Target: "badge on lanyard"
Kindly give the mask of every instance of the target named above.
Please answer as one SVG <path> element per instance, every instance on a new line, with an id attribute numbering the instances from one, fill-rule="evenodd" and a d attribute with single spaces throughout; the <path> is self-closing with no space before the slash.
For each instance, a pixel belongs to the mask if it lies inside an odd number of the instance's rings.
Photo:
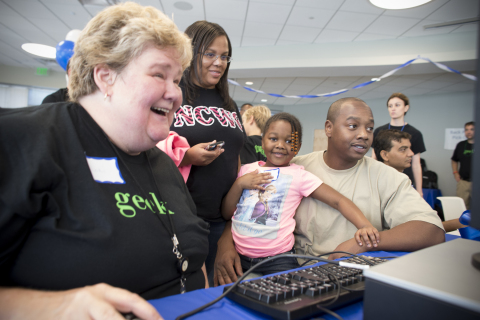
<path id="1" fill-rule="evenodd" d="M 91 157 L 86 156 L 86 159 L 94 180 L 99 183 L 116 184 L 125 184 L 124 180 L 119 169 L 118 162 L 116 157 L 111 158 L 107 158 Z"/>

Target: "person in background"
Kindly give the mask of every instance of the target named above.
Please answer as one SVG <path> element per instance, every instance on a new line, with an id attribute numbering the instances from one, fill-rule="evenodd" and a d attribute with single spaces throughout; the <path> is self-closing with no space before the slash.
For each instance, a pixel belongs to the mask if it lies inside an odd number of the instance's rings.
<path id="1" fill-rule="evenodd" d="M 411 135 L 405 132 L 393 129 L 389 129 L 380 132 L 375 139 L 373 146 L 377 160 L 384 163 L 389 166 L 395 168 L 397 171 L 402 172 L 407 168 L 411 167 L 412 158 L 414 154 L 411 149 L 411 145 L 410 141 Z"/>
<path id="2" fill-rule="evenodd" d="M 247 137 L 244 145 L 240 153 L 241 165 L 258 161 L 265 161 L 266 159 L 264 151 L 262 147 L 262 135 L 265 124 L 271 116 L 271 110 L 266 106 L 262 105 L 258 105 L 247 110 L 242 116 L 243 123 Z"/>
<path id="3" fill-rule="evenodd" d="M 139 319 L 158 320 L 161 316 L 145 299 L 155 299 L 205 287 L 205 276 L 202 270 L 208 249 L 208 231 L 206 223 L 196 215 L 195 205 L 174 162 L 154 145 L 166 138 L 175 112 L 181 105 L 182 95 L 179 85 L 184 70 L 190 63 L 192 56 L 190 39 L 177 29 L 174 23 L 157 9 L 128 2 L 108 7 L 96 15 L 83 30 L 76 44 L 70 67 L 69 96 L 72 101 L 18 109 L 0 110 L 0 251 L 0 319 L 123 319 L 121 313 L 134 313 Z"/>
<path id="4" fill-rule="evenodd" d="M 411 147 L 410 140 L 410 134 L 392 129 L 380 131 L 374 142 L 374 146 L 377 160 L 395 169 L 400 172 L 402 172 L 411 166 L 411 161 L 413 154 L 410 148 Z M 466 226 L 459 223 L 459 219 L 453 219 L 442 222 L 444 228 L 446 232 L 450 232 Z"/>
<path id="5" fill-rule="evenodd" d="M 303 199 L 296 212 L 295 248 L 298 254 L 319 255 L 334 251 L 345 251 L 358 254 L 362 252 L 375 250 L 396 251 L 413 251 L 437 244 L 445 241 L 444 230 L 440 219 L 437 214 L 423 198 L 416 192 L 407 176 L 369 157 L 365 157 L 372 143 L 374 123 L 372 111 L 365 102 L 357 98 L 344 98 L 336 101 L 329 108 L 325 129 L 328 140 L 327 150 L 294 157 L 291 162 L 301 166 L 318 177 L 325 183 L 352 201 L 380 233 L 381 242 L 375 247 L 360 246 L 352 236 L 357 229 L 336 210 L 320 201 L 309 197 Z M 238 275 L 243 274 L 239 257 L 235 250 L 231 230 L 226 228 L 219 242 L 216 264 L 216 278 L 218 283 L 222 284 L 235 281 Z M 331 254 L 330 258 L 338 258 L 343 254 Z"/>
<path id="6" fill-rule="evenodd" d="M 221 214 L 221 203 L 236 178 L 240 163 L 239 155 L 244 142 L 245 136 L 238 109 L 234 101 L 230 98 L 228 88 L 228 71 L 232 57 L 232 50 L 231 43 L 224 29 L 218 24 L 205 21 L 197 21 L 188 27 L 185 32 L 187 36 L 191 38 L 193 47 L 193 59 L 190 67 L 185 70 L 180 85 L 183 95 L 183 104 L 175 114 L 175 119 L 170 129 L 186 139 L 190 147 L 186 152 L 178 168 L 191 165 L 190 171 L 186 184 L 195 203 L 198 216 L 208 223 L 210 231 L 208 238 L 209 244 L 209 251 L 206 261 L 206 265 L 209 281 L 213 285 L 213 276 L 214 262 L 218 240 L 225 226 L 225 221 Z M 217 147 L 213 150 L 205 150 L 209 144 L 218 141 L 224 141 L 224 148 Z"/>
<path id="7" fill-rule="evenodd" d="M 412 164 L 411 168 L 407 168 L 404 172 L 410 178 L 419 194 L 423 197 L 422 185 L 423 179 L 420 158 L 420 154 L 426 150 L 422 134 L 421 132 L 409 124 L 405 122 L 405 116 L 410 107 L 408 97 L 401 93 L 394 93 L 387 99 L 387 108 L 391 118 L 391 122 L 375 129 L 373 136 L 375 141 L 376 136 L 382 131 L 389 129 L 395 129 L 400 131 L 409 133 L 411 136 L 410 143 L 411 141 L 411 149 L 415 155 L 412 158 Z M 376 159 L 374 148 L 372 151 L 372 158 Z"/>
<path id="8" fill-rule="evenodd" d="M 246 111 L 251 108 L 253 107 L 253 105 L 249 103 L 245 103 L 241 106 L 240 113 L 240 114 L 242 117 L 245 112 Z"/>
<path id="9" fill-rule="evenodd" d="M 58 102 L 67 102 L 69 99 L 68 92 L 68 88 L 60 88 L 60 89 L 53 93 L 49 95 L 48 95 L 43 99 L 42 104 Z M 70 59 L 67 63 L 67 72 L 66 76 L 67 84 L 68 86 L 68 79 L 70 75 Z"/>
<path id="10" fill-rule="evenodd" d="M 475 122 L 467 122 L 465 125 L 465 135 L 467 140 L 462 141 L 457 144 L 451 159 L 451 163 L 454 176 L 457 183 L 456 195 L 464 200 L 466 208 L 470 209 L 471 191 L 471 163 L 474 151 L 474 146 Z"/>

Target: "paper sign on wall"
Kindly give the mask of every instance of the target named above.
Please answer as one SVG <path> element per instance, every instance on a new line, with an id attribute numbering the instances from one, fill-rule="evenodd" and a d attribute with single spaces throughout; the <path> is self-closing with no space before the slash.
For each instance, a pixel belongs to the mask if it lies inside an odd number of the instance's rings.
<path id="1" fill-rule="evenodd" d="M 449 150 L 454 150 L 459 141 L 467 140 L 466 139 L 464 131 L 464 128 L 447 128 L 445 132 L 445 140 L 444 149 Z"/>

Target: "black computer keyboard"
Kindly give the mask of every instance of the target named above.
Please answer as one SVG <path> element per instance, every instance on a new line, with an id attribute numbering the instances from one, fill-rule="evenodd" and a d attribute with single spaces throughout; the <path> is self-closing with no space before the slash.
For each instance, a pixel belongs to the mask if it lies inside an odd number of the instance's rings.
<path id="1" fill-rule="evenodd" d="M 324 264 L 322 265 L 259 279 L 244 281 L 228 294 L 228 298 L 247 307 L 265 314 L 277 319 L 302 319 L 323 313 L 317 306 L 329 305 L 325 308 L 334 309 L 363 299 L 364 278 L 361 270 L 332 264 Z M 362 256 L 375 265 L 389 260 L 371 257 Z M 342 261 L 357 264 L 367 264 L 364 260 L 354 257 Z M 341 285 L 339 298 L 332 303 L 338 293 L 338 282 L 329 274 L 334 274 Z M 359 291 L 349 291 L 343 288 L 353 289 Z M 230 287 L 224 288 L 224 292 Z"/>

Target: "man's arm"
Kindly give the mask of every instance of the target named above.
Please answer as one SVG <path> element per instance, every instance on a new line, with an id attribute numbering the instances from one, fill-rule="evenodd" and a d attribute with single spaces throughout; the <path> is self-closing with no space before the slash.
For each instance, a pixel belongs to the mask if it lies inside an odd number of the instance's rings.
<path id="1" fill-rule="evenodd" d="M 225 228 L 218 242 L 216 257 L 214 267 L 214 286 L 227 284 L 234 282 L 238 279 L 237 276 L 243 275 L 240 258 L 235 248 L 231 230 L 231 220 L 226 223 Z"/>
<path id="2" fill-rule="evenodd" d="M 368 248 L 365 246 L 359 246 L 356 242 L 354 238 L 348 240 L 338 245 L 335 251 L 345 251 L 357 254 L 368 251 L 400 251 L 411 252 L 444 242 L 445 240 L 445 234 L 442 229 L 430 223 L 422 221 L 408 221 L 389 230 L 381 231 L 380 233 L 381 241 L 376 248 Z M 328 258 L 333 259 L 339 258 L 345 254 L 333 254 Z"/>
<path id="3" fill-rule="evenodd" d="M 416 153 L 412 158 L 412 169 L 415 182 L 415 188 L 422 198 L 423 196 L 423 192 L 422 188 L 423 180 L 421 164 L 420 159 L 420 153 Z"/>
<path id="4" fill-rule="evenodd" d="M 461 178 L 458 171 L 458 162 L 457 162 L 453 160 L 451 160 L 452 172 L 453 170 L 454 177 L 457 182 L 458 182 L 462 179 Z"/>

